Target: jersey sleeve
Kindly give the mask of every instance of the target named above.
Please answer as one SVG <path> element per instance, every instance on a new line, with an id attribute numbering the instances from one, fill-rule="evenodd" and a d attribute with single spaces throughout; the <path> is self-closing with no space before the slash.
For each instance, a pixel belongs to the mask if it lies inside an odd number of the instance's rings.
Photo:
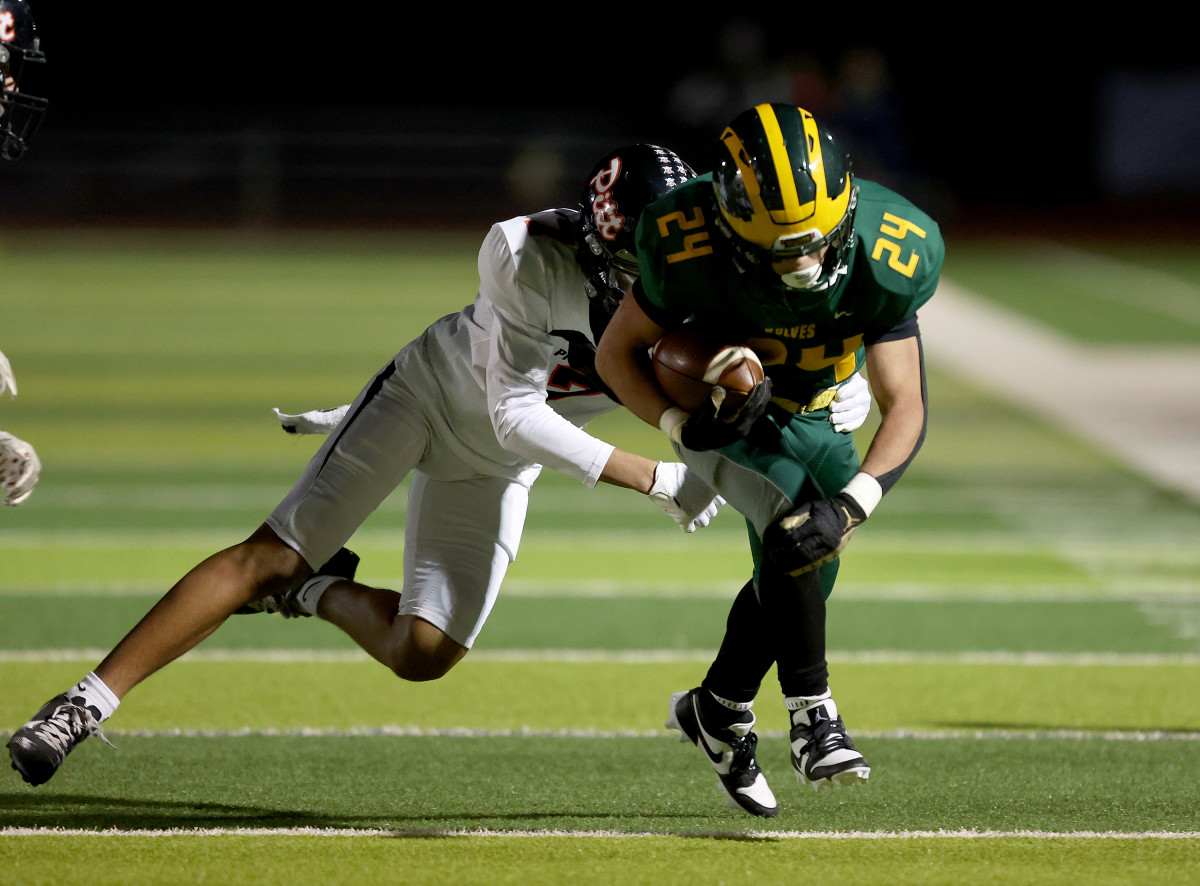
<path id="1" fill-rule="evenodd" d="M 595 485 L 615 447 L 594 437 L 558 414 L 547 402 L 547 385 L 551 370 L 557 365 L 556 350 L 562 345 L 550 335 L 550 294 L 547 290 L 553 282 L 524 232 L 502 225 L 494 226 L 482 246 L 479 259 L 481 293 L 491 301 L 494 313 L 486 372 L 486 393 L 492 426 L 500 445 L 518 455 L 571 476 L 590 487 Z"/>
<path id="2" fill-rule="evenodd" d="M 905 199 L 873 183 L 863 183 L 865 198 L 860 204 L 856 230 L 862 241 L 859 247 L 863 272 L 870 275 L 876 310 L 867 330 L 867 340 L 880 340 L 910 320 L 935 294 L 944 261 L 945 245 L 937 222 Z"/>
<path id="3" fill-rule="evenodd" d="M 684 323 L 693 313 L 694 305 L 681 299 L 681 295 L 691 292 L 693 288 L 679 278 L 680 272 L 691 266 L 680 257 L 712 253 L 708 244 L 709 232 L 704 226 L 703 209 L 691 206 L 685 198 L 694 191 L 691 181 L 648 205 L 642 212 L 635 235 L 641 273 L 633 288 L 633 296 L 647 317 L 666 330 Z"/>

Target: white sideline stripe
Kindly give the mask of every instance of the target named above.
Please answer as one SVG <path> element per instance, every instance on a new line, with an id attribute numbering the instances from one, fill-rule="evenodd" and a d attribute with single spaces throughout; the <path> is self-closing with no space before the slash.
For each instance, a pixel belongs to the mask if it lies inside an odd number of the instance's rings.
<path id="1" fill-rule="evenodd" d="M 0 829 L 0 836 L 29 837 L 59 836 L 110 837 L 221 837 L 226 836 L 299 837 L 400 837 L 411 836 L 537 838 L 660 838 L 667 837 L 740 836 L 747 840 L 778 839 L 891 840 L 933 839 L 1164 840 L 1200 840 L 1200 832 L 1157 832 L 1079 831 L 1057 832 L 1023 830 L 1009 831 L 967 829 L 927 831 L 762 831 L 749 829 L 735 831 L 688 831 L 681 834 L 600 830 L 582 830 L 393 829 L 313 828 L 241 828 L 109 829 L 105 830 L 9 827 Z"/>
<path id="2" fill-rule="evenodd" d="M 829 662 L 839 664 L 935 664 L 1045 666 L 1200 666 L 1200 653 L 1117 653 L 985 652 L 941 653 L 896 650 L 860 651 L 830 650 L 827 655 Z M 511 662 L 613 663 L 647 664 L 709 662 L 713 656 L 711 650 L 666 651 L 662 650 L 595 651 L 563 649 L 559 650 L 480 650 L 470 653 L 472 661 Z M 186 654 L 184 661 L 244 662 L 249 663 L 359 663 L 373 661 L 366 653 L 356 650 L 295 650 L 194 650 Z M 20 663 L 100 661 L 110 650 L 95 649 L 24 650 L 0 650 L 0 663 Z"/>

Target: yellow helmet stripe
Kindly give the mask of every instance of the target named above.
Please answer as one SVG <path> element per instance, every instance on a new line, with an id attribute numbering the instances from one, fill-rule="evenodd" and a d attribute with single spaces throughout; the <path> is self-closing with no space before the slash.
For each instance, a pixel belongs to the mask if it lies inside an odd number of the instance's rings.
<path id="1" fill-rule="evenodd" d="M 786 144 L 777 118 L 771 104 L 764 103 L 756 107 L 768 143 L 783 204 L 782 210 L 770 213 L 776 222 L 786 224 L 797 221 L 802 218 L 795 179 Z"/>

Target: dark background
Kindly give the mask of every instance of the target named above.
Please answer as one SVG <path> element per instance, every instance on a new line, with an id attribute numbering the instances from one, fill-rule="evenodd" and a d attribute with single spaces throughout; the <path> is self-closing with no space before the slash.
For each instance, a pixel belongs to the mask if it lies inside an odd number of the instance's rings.
<path id="1" fill-rule="evenodd" d="M 1052 21 L 1043 10 L 1026 10 L 1021 21 L 982 11 L 971 25 L 940 21 L 914 7 L 904 28 L 845 19 L 831 7 L 756 19 L 684 16 L 680 9 L 528 11 L 504 17 L 487 11 L 414 14 L 367 6 L 247 12 L 231 4 L 102 7 L 44 0 L 34 8 L 48 61 L 39 88 L 53 103 L 29 157 L 0 169 L 0 218 L 27 223 L 476 226 L 518 212 L 571 202 L 593 160 L 618 143 L 646 141 L 668 144 L 701 170 L 723 121 L 758 100 L 789 100 L 810 108 L 850 146 L 858 173 L 896 187 L 952 227 L 1042 232 L 1082 225 L 1118 233 L 1189 225 L 1200 196 L 1200 57 L 1180 25 L 1155 19 Z"/>

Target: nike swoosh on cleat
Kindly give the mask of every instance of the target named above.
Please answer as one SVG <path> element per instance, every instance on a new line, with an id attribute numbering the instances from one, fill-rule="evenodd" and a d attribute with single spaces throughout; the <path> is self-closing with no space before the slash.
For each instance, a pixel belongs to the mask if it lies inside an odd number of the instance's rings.
<path id="1" fill-rule="evenodd" d="M 724 751 L 714 751 L 708 743 L 706 732 L 702 724 L 697 706 L 693 698 L 688 700 L 693 708 L 693 713 L 696 719 L 698 736 L 698 744 L 705 752 L 713 763 L 716 764 L 723 762 L 724 756 Z"/>

